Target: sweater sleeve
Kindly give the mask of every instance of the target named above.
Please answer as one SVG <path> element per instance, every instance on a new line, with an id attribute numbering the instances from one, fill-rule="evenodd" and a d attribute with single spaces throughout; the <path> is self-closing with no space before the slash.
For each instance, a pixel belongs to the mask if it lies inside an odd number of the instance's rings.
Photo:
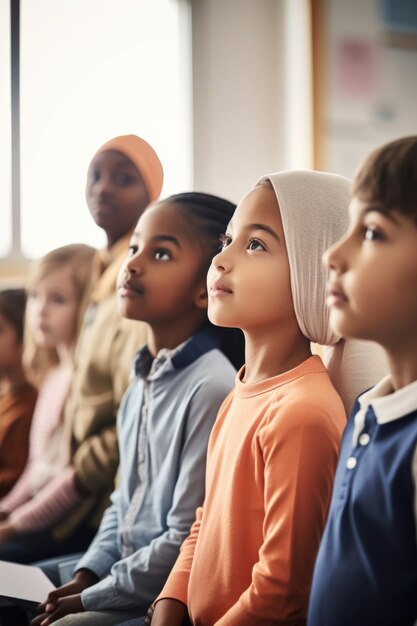
<path id="1" fill-rule="evenodd" d="M 278 423 L 273 420 L 263 428 L 260 434 L 259 443 L 264 462 L 264 501 L 265 505 L 264 540 L 259 552 L 259 560 L 253 567 L 251 584 L 241 595 L 237 602 L 216 622 L 216 626 L 250 626 L 256 623 L 268 626 L 301 626 L 305 624 L 309 594 L 314 564 L 328 509 L 339 448 L 340 433 L 335 429 L 323 427 L 323 416 L 321 410 L 303 405 L 290 411 L 287 416 Z"/>
<path id="2" fill-rule="evenodd" d="M 54 400 L 58 395 L 58 399 L 62 396 L 61 391 L 61 386 L 66 393 L 68 386 L 65 380 L 65 387 L 59 378 L 58 380 L 55 374 L 51 374 L 46 380 L 40 389 L 34 411 L 30 429 L 29 440 L 29 457 L 23 472 L 10 492 L 1 500 L 0 505 L 3 510 L 7 510 L 11 512 L 32 498 L 33 494 L 30 478 L 33 466 L 42 454 L 48 442 L 47 436 L 52 422 L 56 422 L 57 418 L 57 411 L 51 413 L 51 404 L 53 409 L 55 408 Z"/>
<path id="3" fill-rule="evenodd" d="M 29 394 L 26 402 L 16 403 L 13 414 L 9 416 L 2 416 L 3 421 L 8 419 L 7 429 L 3 427 L 0 439 L 0 497 L 6 494 L 10 490 L 24 470 L 28 457 L 30 425 L 35 402 L 35 397 L 32 403 Z"/>
<path id="4" fill-rule="evenodd" d="M 76 489 L 74 481 L 75 472 L 73 467 L 70 466 L 52 482 L 44 488 L 33 498 L 11 513 L 9 518 L 14 528 L 20 532 L 33 532 L 50 528 L 55 523 L 82 501 L 82 497 Z"/>
<path id="5" fill-rule="evenodd" d="M 29 461 L 23 472 L 14 486 L 11 490 L 0 502 L 0 506 L 1 510 L 7 511 L 11 512 L 32 498 L 32 491 L 30 483 L 30 477 L 31 465 Z"/>

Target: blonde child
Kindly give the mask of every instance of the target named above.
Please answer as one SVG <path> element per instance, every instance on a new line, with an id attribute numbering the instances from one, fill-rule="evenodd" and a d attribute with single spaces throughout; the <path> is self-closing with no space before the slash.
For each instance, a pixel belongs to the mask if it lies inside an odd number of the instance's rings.
<path id="1" fill-rule="evenodd" d="M 54 542 L 48 530 L 39 533 L 39 529 L 47 528 L 48 510 L 44 508 L 38 495 L 58 473 L 64 472 L 69 460 L 63 433 L 62 411 L 74 369 L 74 350 L 77 334 L 85 311 L 86 297 L 89 287 L 94 249 L 80 243 L 54 249 L 36 263 L 29 281 L 26 319 L 25 348 L 23 359 L 27 376 L 39 389 L 39 395 L 34 414 L 30 437 L 30 447 L 29 458 L 23 473 L 11 492 L 0 501 L 0 513 L 3 521 L 0 525 L 0 559 L 21 562 L 29 562 L 37 557 L 38 551 L 45 545 L 52 551 Z M 69 550 L 82 549 L 92 536 L 84 537 L 81 532 L 70 545 L 58 547 Z"/>
<path id="2" fill-rule="evenodd" d="M 375 341 L 383 348 L 388 359 L 390 373 L 373 388 L 359 397 L 344 433 L 330 512 L 315 568 L 308 622 L 309 626 L 413 626 L 417 620 L 417 520 L 416 503 L 417 481 L 417 135 L 389 143 L 371 153 L 359 170 L 354 182 L 354 196 L 350 206 L 350 226 L 345 235 L 325 253 L 324 260 L 329 270 L 328 300 L 331 310 L 331 324 L 335 330 L 348 336 Z"/>
<path id="3" fill-rule="evenodd" d="M 29 383 L 22 364 L 23 346 L 23 332 L 26 301 L 26 294 L 24 289 L 15 288 L 0 290 L 0 498 L 9 492 L 24 469 L 27 459 L 30 427 L 37 394 L 35 388 Z"/>
<path id="4" fill-rule="evenodd" d="M 114 624 L 129 617 L 144 615 L 149 604 L 161 589 L 193 521 L 196 507 L 202 504 L 204 497 L 204 476 L 207 441 L 220 404 L 233 386 L 236 369 L 243 363 L 243 337 L 239 331 L 215 328 L 208 322 L 206 276 L 211 260 L 218 248 L 219 237 L 233 214 L 236 205 L 212 195 L 193 192 L 176 195 L 153 205 L 144 212 L 130 241 L 130 251 L 120 273 L 118 290 L 121 312 L 127 318 L 147 323 L 148 345 L 138 352 L 135 361 L 135 377 L 123 400 L 118 417 L 118 429 L 120 452 L 120 485 L 112 497 L 112 504 L 105 514 L 96 538 L 78 565 L 73 581 L 50 594 L 33 624 L 79 625 Z"/>
<path id="5" fill-rule="evenodd" d="M 226 231 L 221 251 L 213 260 L 208 276 L 210 320 L 220 326 L 241 328 L 245 336 L 245 367 L 238 373 L 235 388 L 222 405 L 210 438 L 206 475 L 206 498 L 165 586 L 155 604 L 151 626 L 179 626 L 188 615 L 194 626 L 298 626 L 305 623 L 312 571 L 329 503 L 341 432 L 346 420 L 344 406 L 319 356 L 311 356 L 310 340 L 321 344 L 334 344 L 344 351 L 342 362 L 350 356 L 350 346 L 329 330 L 325 298 L 325 275 L 320 263 L 321 253 L 343 230 L 350 191 L 349 181 L 339 176 L 315 172 L 282 172 L 265 178 L 242 199 Z M 349 404 L 352 390 L 341 389 L 344 400 Z M 360 385 L 368 385 L 366 373 Z M 332 359 L 333 365 L 340 364 L 340 359 Z"/>

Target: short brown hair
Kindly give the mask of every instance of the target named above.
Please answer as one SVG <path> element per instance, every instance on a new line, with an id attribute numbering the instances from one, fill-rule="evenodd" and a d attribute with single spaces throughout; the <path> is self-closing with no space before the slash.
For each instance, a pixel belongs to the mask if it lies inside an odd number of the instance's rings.
<path id="1" fill-rule="evenodd" d="M 408 136 L 386 144 L 375 150 L 369 155 L 360 167 L 356 175 L 353 186 L 353 193 L 359 200 L 376 202 L 386 211 L 396 210 L 411 218 L 417 226 L 417 136 Z"/>

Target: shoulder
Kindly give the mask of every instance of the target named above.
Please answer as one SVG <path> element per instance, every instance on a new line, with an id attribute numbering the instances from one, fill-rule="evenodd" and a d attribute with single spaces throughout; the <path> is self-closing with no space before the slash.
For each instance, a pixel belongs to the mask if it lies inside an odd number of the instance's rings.
<path id="1" fill-rule="evenodd" d="M 266 416 L 266 423 L 276 429 L 295 429 L 302 428 L 326 430 L 340 435 L 346 423 L 346 416 L 342 401 L 339 395 L 332 384 L 326 371 L 322 372 L 311 372 L 293 381 L 284 387 L 276 389 L 272 395 L 268 412 Z"/>
<path id="2" fill-rule="evenodd" d="M 226 388 L 230 390 L 234 384 L 236 373 L 235 369 L 230 362 L 220 350 L 216 349 L 212 349 L 200 356 L 187 367 L 184 372 L 189 381 L 207 389 Z"/>

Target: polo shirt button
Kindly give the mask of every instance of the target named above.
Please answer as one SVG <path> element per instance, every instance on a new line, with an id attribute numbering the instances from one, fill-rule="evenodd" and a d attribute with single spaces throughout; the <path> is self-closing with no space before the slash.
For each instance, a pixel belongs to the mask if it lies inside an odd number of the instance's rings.
<path id="1" fill-rule="evenodd" d="M 361 446 L 367 446 L 370 441 L 370 437 L 368 433 L 362 433 L 359 438 L 359 442 Z"/>
<path id="2" fill-rule="evenodd" d="M 356 457 L 352 456 L 348 458 L 346 462 L 346 467 L 349 469 L 353 469 L 355 468 L 357 464 L 357 460 Z"/>

